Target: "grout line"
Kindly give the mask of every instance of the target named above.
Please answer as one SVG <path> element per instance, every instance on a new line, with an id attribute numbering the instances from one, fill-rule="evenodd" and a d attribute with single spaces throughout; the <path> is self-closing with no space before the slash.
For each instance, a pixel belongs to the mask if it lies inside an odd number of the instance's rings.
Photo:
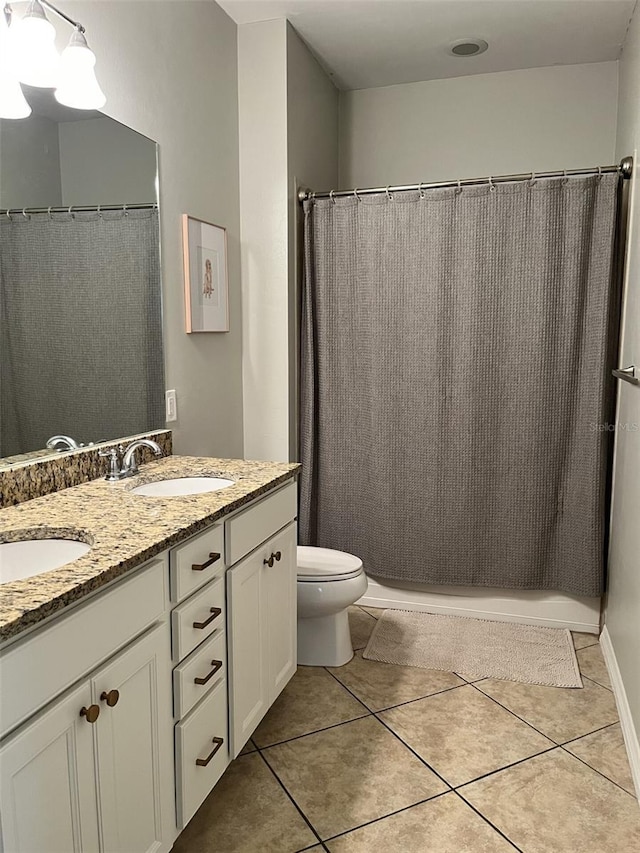
<path id="1" fill-rule="evenodd" d="M 563 747 L 594 734 L 616 725 L 620 725 L 619 719 L 618 721 L 601 726 L 586 733 L 562 742 L 557 745 L 563 746 Z"/>
<path id="2" fill-rule="evenodd" d="M 576 755 L 563 746 L 559 747 L 567 754 L 576 759 L 605 779 L 635 800 L 637 799 L 635 794 L 632 794 L 626 789 L 614 780 L 579 756 Z"/>
<path id="3" fill-rule="evenodd" d="M 281 787 L 309 828 L 315 837 L 325 850 L 321 838 L 307 817 L 297 803 L 280 778 L 273 768 L 271 766 L 266 758 L 262 753 L 262 752 L 258 747 L 257 751 L 261 758 L 275 778 Z M 312 847 L 316 845 L 308 845 Z"/>
<path id="4" fill-rule="evenodd" d="M 585 675 L 581 671 L 581 677 L 586 680 L 613 693 L 613 688 L 605 685 L 598 682 L 593 678 Z"/>
<path id="5" fill-rule="evenodd" d="M 324 732 L 373 715 L 373 712 L 372 712 L 364 706 L 366 712 L 357 717 L 317 729 L 271 744 L 263 745 L 265 746 L 255 747 L 259 750 L 266 750 L 319 733 Z"/>
<path id="6" fill-rule="evenodd" d="M 410 810 L 418 806 L 435 800 L 453 792 L 454 791 L 448 790 L 419 801 L 408 806 L 396 810 L 390 813 L 385 814 L 340 833 L 329 837 L 324 842 L 332 841 L 350 834 L 356 831 L 367 827 L 391 817 Z"/>
<path id="7" fill-rule="evenodd" d="M 492 701 L 501 708 L 508 712 L 518 720 L 526 725 L 534 731 L 544 737 L 556 746 L 562 745 L 554 739 L 537 728 L 525 719 L 490 695 L 485 693 L 474 684 L 468 686 L 471 686 L 484 696 Z"/>
<path id="8" fill-rule="evenodd" d="M 523 853 L 523 851 L 503 832 L 473 805 L 469 802 L 456 790 L 452 793 L 454 793 L 461 799 L 463 803 L 473 811 L 497 833 L 502 837 L 519 853 Z"/>
<path id="9" fill-rule="evenodd" d="M 455 685 L 423 695 L 392 705 L 377 709 L 372 709 L 347 686 L 340 680 L 338 676 L 329 670 L 327 670 L 335 679 L 373 714 L 377 714 L 400 707 L 438 695 L 458 688 L 468 684 L 462 679 L 463 683 Z"/>
<path id="10" fill-rule="evenodd" d="M 494 770 L 486 773 L 453 787 L 454 791 L 458 792 L 458 790 L 474 783 L 495 775 L 505 770 L 510 769 L 540 756 L 551 752 L 561 747 L 555 744 L 547 748 L 534 754 L 510 763 Z"/>

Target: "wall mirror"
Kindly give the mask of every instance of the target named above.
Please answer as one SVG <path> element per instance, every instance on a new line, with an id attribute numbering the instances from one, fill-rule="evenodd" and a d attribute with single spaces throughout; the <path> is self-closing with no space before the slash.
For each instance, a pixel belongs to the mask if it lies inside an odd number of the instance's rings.
<path id="1" fill-rule="evenodd" d="M 68 436 L 79 446 L 165 427 L 158 196 L 157 143 L 100 113 L 69 109 L 57 103 L 50 90 L 24 88 L 33 113 L 24 120 L 0 120 L 0 468 L 27 459 L 57 454 L 66 442 L 51 443 L 53 436 Z"/>

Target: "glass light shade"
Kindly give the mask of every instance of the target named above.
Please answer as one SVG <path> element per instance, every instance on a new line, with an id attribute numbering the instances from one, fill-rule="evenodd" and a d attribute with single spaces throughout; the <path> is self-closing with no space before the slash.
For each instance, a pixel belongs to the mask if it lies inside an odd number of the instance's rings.
<path id="1" fill-rule="evenodd" d="M 9 37 L 18 79 L 28 85 L 45 88 L 52 88 L 56 86 L 60 61 L 60 57 L 55 47 L 55 29 L 45 16 L 44 11 L 38 0 L 32 0 L 24 16 L 12 23 L 9 32 Z"/>
<path id="2" fill-rule="evenodd" d="M 95 75 L 94 68 L 96 60 L 95 56 L 88 46 L 85 37 L 80 31 L 76 30 L 72 36 L 68 45 L 62 53 L 58 87 L 55 92 L 55 97 L 58 102 L 66 106 L 78 109 L 100 109 L 106 102 L 106 98 L 99 85 Z"/>
<path id="3" fill-rule="evenodd" d="M 0 8 L 0 118 L 7 119 L 18 119 L 28 117 L 31 113 L 31 108 L 25 98 L 11 62 L 12 52 L 10 48 L 9 27 L 4 14 Z"/>

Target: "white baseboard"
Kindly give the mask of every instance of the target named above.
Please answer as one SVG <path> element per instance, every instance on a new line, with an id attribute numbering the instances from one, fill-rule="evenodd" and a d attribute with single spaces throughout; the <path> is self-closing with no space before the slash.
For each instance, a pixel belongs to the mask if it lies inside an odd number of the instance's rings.
<path id="1" fill-rule="evenodd" d="M 368 591 L 357 603 L 366 606 L 381 608 L 400 609 L 465 616 L 483 619 L 521 623 L 547 627 L 564 628 L 598 635 L 600 619 L 600 599 L 575 597 L 553 592 L 540 592 L 524 590 L 506 590 L 470 587 L 435 587 L 411 583 L 395 586 L 370 578 Z"/>
<path id="2" fill-rule="evenodd" d="M 633 721 L 624 685 L 608 630 L 605 624 L 600 637 L 600 644 L 611 682 L 616 702 L 626 749 L 637 796 L 640 803 L 640 742 Z"/>

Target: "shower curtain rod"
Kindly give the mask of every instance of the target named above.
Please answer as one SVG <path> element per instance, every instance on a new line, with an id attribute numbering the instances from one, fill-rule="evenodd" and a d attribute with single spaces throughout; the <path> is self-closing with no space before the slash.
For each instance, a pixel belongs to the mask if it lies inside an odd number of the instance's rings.
<path id="1" fill-rule="evenodd" d="M 70 206 L 56 206 L 35 208 L 16 208 L 0 209 L 0 216 L 5 215 L 9 217 L 13 214 L 21 214 L 27 216 L 34 214 L 46 213 L 51 214 L 56 213 L 95 212 L 99 213 L 111 211 L 121 211 L 125 212 L 136 210 L 155 209 L 159 208 L 157 203 L 144 203 L 140 204 L 132 204 L 81 206 L 72 205 Z"/>
<path id="2" fill-rule="evenodd" d="M 314 192 L 308 189 L 300 188 L 298 192 L 298 201 L 302 202 L 309 199 L 345 197 L 353 195 L 357 196 L 384 193 L 414 191 L 442 188 L 458 188 L 466 186 L 522 181 L 534 181 L 540 178 L 582 176 L 617 172 L 623 178 L 629 179 L 633 171 L 633 157 L 624 157 L 618 165 L 568 170 L 485 177 L 430 183 L 425 183 L 361 189 L 357 188 L 352 190 Z"/>

